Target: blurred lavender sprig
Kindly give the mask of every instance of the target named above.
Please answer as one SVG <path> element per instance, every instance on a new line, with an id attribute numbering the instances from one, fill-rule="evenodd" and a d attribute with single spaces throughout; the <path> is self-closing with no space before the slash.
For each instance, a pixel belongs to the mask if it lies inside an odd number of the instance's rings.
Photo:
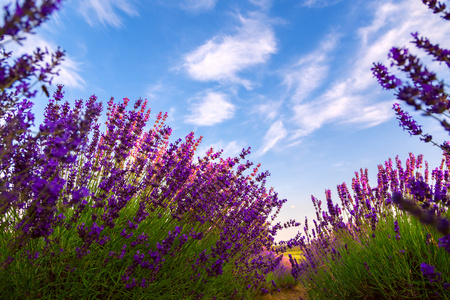
<path id="1" fill-rule="evenodd" d="M 4 19 L 3 24 L 0 28 L 0 119 L 5 117 L 5 115 L 19 100 L 20 95 L 30 98 L 34 97 L 38 91 L 31 88 L 37 83 L 41 82 L 41 89 L 49 98 L 49 93 L 47 89 L 47 84 L 51 84 L 52 79 L 54 75 L 58 75 L 57 67 L 61 64 L 64 56 L 64 52 L 58 48 L 56 52 L 51 54 L 50 63 L 45 62 L 46 57 L 50 55 L 47 49 L 44 50 L 39 48 L 31 55 L 25 54 L 15 59 L 12 65 L 9 64 L 12 56 L 12 52 L 7 52 L 4 45 L 11 41 L 19 43 L 26 38 L 22 33 L 34 33 L 34 29 L 49 18 L 61 5 L 62 0 L 48 0 L 40 1 L 39 5 L 34 0 L 24 0 L 19 4 L 18 0 L 13 6 L 15 10 L 11 10 L 11 4 L 4 6 Z M 34 82 L 30 82 L 34 76 Z M 8 36 L 10 40 L 5 40 Z"/>

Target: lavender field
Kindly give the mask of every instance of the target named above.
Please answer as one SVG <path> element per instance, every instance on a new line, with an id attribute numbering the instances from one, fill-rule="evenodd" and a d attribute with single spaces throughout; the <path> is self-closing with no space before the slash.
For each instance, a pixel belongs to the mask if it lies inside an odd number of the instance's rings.
<path id="1" fill-rule="evenodd" d="M 30 1 L 4 7 L 4 25 L 0 29 L 1 61 L 0 124 L 0 299 L 358 299 L 450 299 L 450 215 L 449 208 L 450 164 L 450 142 L 437 143 L 398 103 L 392 108 L 402 128 L 423 141 L 442 150 L 442 164 L 429 167 L 425 157 L 412 151 L 405 162 L 389 158 L 378 166 L 377 182 L 369 182 L 369 170 L 359 170 L 350 184 L 343 183 L 337 187 L 339 199 L 332 199 L 330 190 L 326 190 L 324 201 L 312 196 L 317 218 L 292 220 L 283 224 L 274 221 L 287 199 L 279 199 L 275 189 L 266 187 L 266 178 L 271 174 L 246 159 L 252 148 L 243 149 L 239 156 L 225 158 L 211 148 L 202 158 L 194 156 L 203 138 L 192 132 L 182 139 L 169 142 L 172 130 L 167 123 L 168 114 L 158 113 L 150 130 L 143 130 L 152 116 L 147 100 L 109 99 L 105 127 L 98 120 L 104 107 L 94 94 L 87 100 L 76 100 L 73 108 L 65 98 L 63 85 L 51 86 L 51 81 L 64 57 L 64 52 L 49 53 L 41 49 L 13 60 L 7 44 L 22 41 L 24 32 L 32 32 L 64 3 L 56 0 Z M 446 120 L 450 106 L 445 84 L 406 48 L 392 48 L 389 56 L 392 62 L 391 69 L 376 62 L 371 70 L 383 89 L 395 91 L 397 99 L 436 119 L 447 132 L 450 128 Z M 412 33 L 413 43 L 437 61 L 450 65 L 450 51 L 439 47 L 417 33 Z M 44 92 L 48 99 L 43 122 L 36 133 L 29 130 L 34 122 L 33 99 L 38 91 Z M 450 21 L 450 11 L 440 2 L 423 0 L 424 9 Z M 284 228 L 302 228 L 288 241 L 275 242 L 275 236 Z M 407 76 L 406 82 L 392 72 L 394 66 Z"/>

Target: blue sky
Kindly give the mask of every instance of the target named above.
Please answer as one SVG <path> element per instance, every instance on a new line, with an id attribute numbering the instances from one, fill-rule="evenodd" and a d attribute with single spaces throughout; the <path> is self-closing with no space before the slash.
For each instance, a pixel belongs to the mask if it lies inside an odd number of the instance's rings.
<path id="1" fill-rule="evenodd" d="M 392 92 L 382 90 L 370 72 L 373 62 L 387 62 L 387 53 L 392 46 L 407 46 L 412 49 L 410 33 L 417 31 L 445 47 L 450 47 L 450 24 L 431 13 L 420 0 L 391 1 L 361 0 L 345 1 L 333 0 L 238 0 L 65 0 L 60 10 L 21 46 L 9 44 L 17 54 L 29 53 L 38 46 L 54 51 L 59 46 L 66 51 L 66 59 L 61 68 L 60 76 L 52 82 L 65 84 L 66 100 L 73 104 L 76 99 L 86 99 L 94 93 L 104 104 L 103 124 L 106 119 L 106 102 L 113 96 L 117 102 L 126 96 L 133 101 L 139 98 L 148 99 L 152 112 L 149 129 L 159 111 L 168 112 L 167 124 L 173 128 L 172 139 L 183 138 L 191 131 L 204 137 L 197 155 L 202 157 L 208 148 L 223 149 L 225 157 L 238 155 L 243 148 L 252 147 L 252 153 L 247 159 L 262 164 L 260 171 L 270 170 L 267 187 L 273 187 L 280 197 L 288 200 L 277 221 L 286 221 L 293 218 L 303 223 L 305 215 L 312 219 L 315 215 L 310 195 L 325 200 L 324 189 L 331 189 L 333 197 L 339 202 L 335 187 L 345 181 L 349 186 L 356 170 L 368 168 L 372 184 L 376 186 L 377 165 L 397 155 L 405 162 L 409 152 L 423 154 L 434 168 L 440 161 L 442 151 L 401 130 L 391 108 L 395 100 Z M 440 143 L 448 138 L 437 122 L 414 114 L 421 125 Z M 35 100 L 36 125 L 41 124 L 47 101 L 41 93 Z M 448 75 L 444 65 L 429 64 L 444 80 Z M 286 230 L 277 239 L 286 239 L 297 232 Z M 423 52 L 413 49 L 419 56 L 427 58 Z M 0 0 L 2 6 L 9 1 Z"/>

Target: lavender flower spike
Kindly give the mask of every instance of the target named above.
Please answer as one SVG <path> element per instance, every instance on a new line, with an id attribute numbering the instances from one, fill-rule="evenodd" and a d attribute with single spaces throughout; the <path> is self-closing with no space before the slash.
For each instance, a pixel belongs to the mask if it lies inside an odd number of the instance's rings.
<path id="1" fill-rule="evenodd" d="M 409 132 L 411 136 L 414 135 L 421 135 L 422 133 L 421 126 L 406 112 L 401 109 L 399 104 L 395 103 L 393 106 L 393 110 L 395 110 L 395 112 L 399 121 L 401 127 L 405 130 Z"/>

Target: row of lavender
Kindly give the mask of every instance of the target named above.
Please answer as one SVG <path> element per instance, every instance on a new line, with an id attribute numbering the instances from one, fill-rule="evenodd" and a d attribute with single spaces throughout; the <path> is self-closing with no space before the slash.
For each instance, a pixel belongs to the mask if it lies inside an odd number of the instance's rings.
<path id="1" fill-rule="evenodd" d="M 331 297 L 345 299 L 447 299 L 450 295 L 450 213 L 448 209 L 450 202 L 448 191 L 450 184 L 450 142 L 436 143 L 431 135 L 423 133 L 419 124 L 396 103 L 393 108 L 402 127 L 412 135 L 417 135 L 425 142 L 430 142 L 444 150 L 441 165 L 429 173 L 428 164 L 424 163 L 422 155 L 415 157 L 411 152 L 405 168 L 397 157 L 394 165 L 391 159 L 378 167 L 377 186 L 373 189 L 369 184 L 367 170 L 358 172 L 352 182 L 353 197 L 345 183 L 337 187 L 341 205 L 332 202 L 330 189 L 326 191 L 327 210 L 322 210 L 322 202 L 312 197 L 317 219 L 313 220 L 314 228 L 310 230 L 306 218 L 304 229 L 305 234 L 290 242 L 287 246 L 299 245 L 303 251 L 304 260 L 298 261 L 291 258 L 293 276 L 301 281 L 309 290 L 310 295 L 318 299 Z M 450 108 L 449 95 L 444 91 L 445 84 L 437 78 L 436 74 L 423 66 L 418 57 L 410 53 L 407 48 L 392 48 L 389 54 L 393 66 L 405 73 L 411 82 L 403 82 L 379 62 L 371 69 L 383 88 L 396 90 L 396 98 L 438 120 L 445 130 L 450 132 L 450 126 L 446 119 Z M 450 50 L 439 47 L 417 33 L 413 33 L 413 43 L 433 57 L 433 59 L 450 67 Z M 443 19 L 450 20 L 450 11 L 446 11 L 446 5 L 434 0 L 421 0 L 434 14 L 442 14 Z"/>
<path id="2" fill-rule="evenodd" d="M 94 95 L 86 103 L 78 99 L 73 110 L 67 101 L 63 103 L 64 89 L 59 84 L 45 111 L 45 119 L 35 136 L 30 129 L 34 124 L 31 99 L 37 94 L 32 85 L 39 82 L 48 96 L 46 84 L 51 82 L 65 54 L 59 50 L 52 55 L 39 49 L 31 55 L 24 55 L 13 60 L 12 53 L 5 50 L 6 43 L 23 39 L 22 32 L 30 32 L 49 17 L 62 4 L 59 0 L 38 2 L 29 0 L 5 9 L 5 23 L 0 29 L 1 52 L 0 69 L 0 116 L 4 121 L 0 128 L 0 197 L 1 275 L 3 286 L 0 292 L 20 297 L 85 295 L 87 289 L 99 296 L 110 295 L 115 288 L 122 293 L 145 293 L 146 297 L 168 295 L 172 297 L 246 297 L 264 287 L 266 275 L 275 268 L 281 257 L 264 258 L 260 253 L 272 246 L 277 230 L 295 223 L 270 225 L 286 200 L 279 200 L 273 189 L 267 190 L 264 185 L 268 172 L 258 173 L 259 164 L 250 175 L 243 175 L 253 164 L 243 159 L 251 152 L 244 149 L 239 157 L 223 159 L 211 149 L 204 157 L 194 161 L 194 153 L 201 140 L 191 133 L 182 141 L 168 142 L 172 130 L 163 123 L 167 115 L 159 114 L 152 130 L 143 131 L 150 113 L 146 108 L 147 101 L 135 101 L 134 110 L 126 110 L 129 101 L 126 97 L 122 104 L 115 104 L 112 97 L 108 104 L 106 131 L 101 134 L 98 120 L 103 108 Z M 105 275 L 93 277 L 98 273 Z"/>

